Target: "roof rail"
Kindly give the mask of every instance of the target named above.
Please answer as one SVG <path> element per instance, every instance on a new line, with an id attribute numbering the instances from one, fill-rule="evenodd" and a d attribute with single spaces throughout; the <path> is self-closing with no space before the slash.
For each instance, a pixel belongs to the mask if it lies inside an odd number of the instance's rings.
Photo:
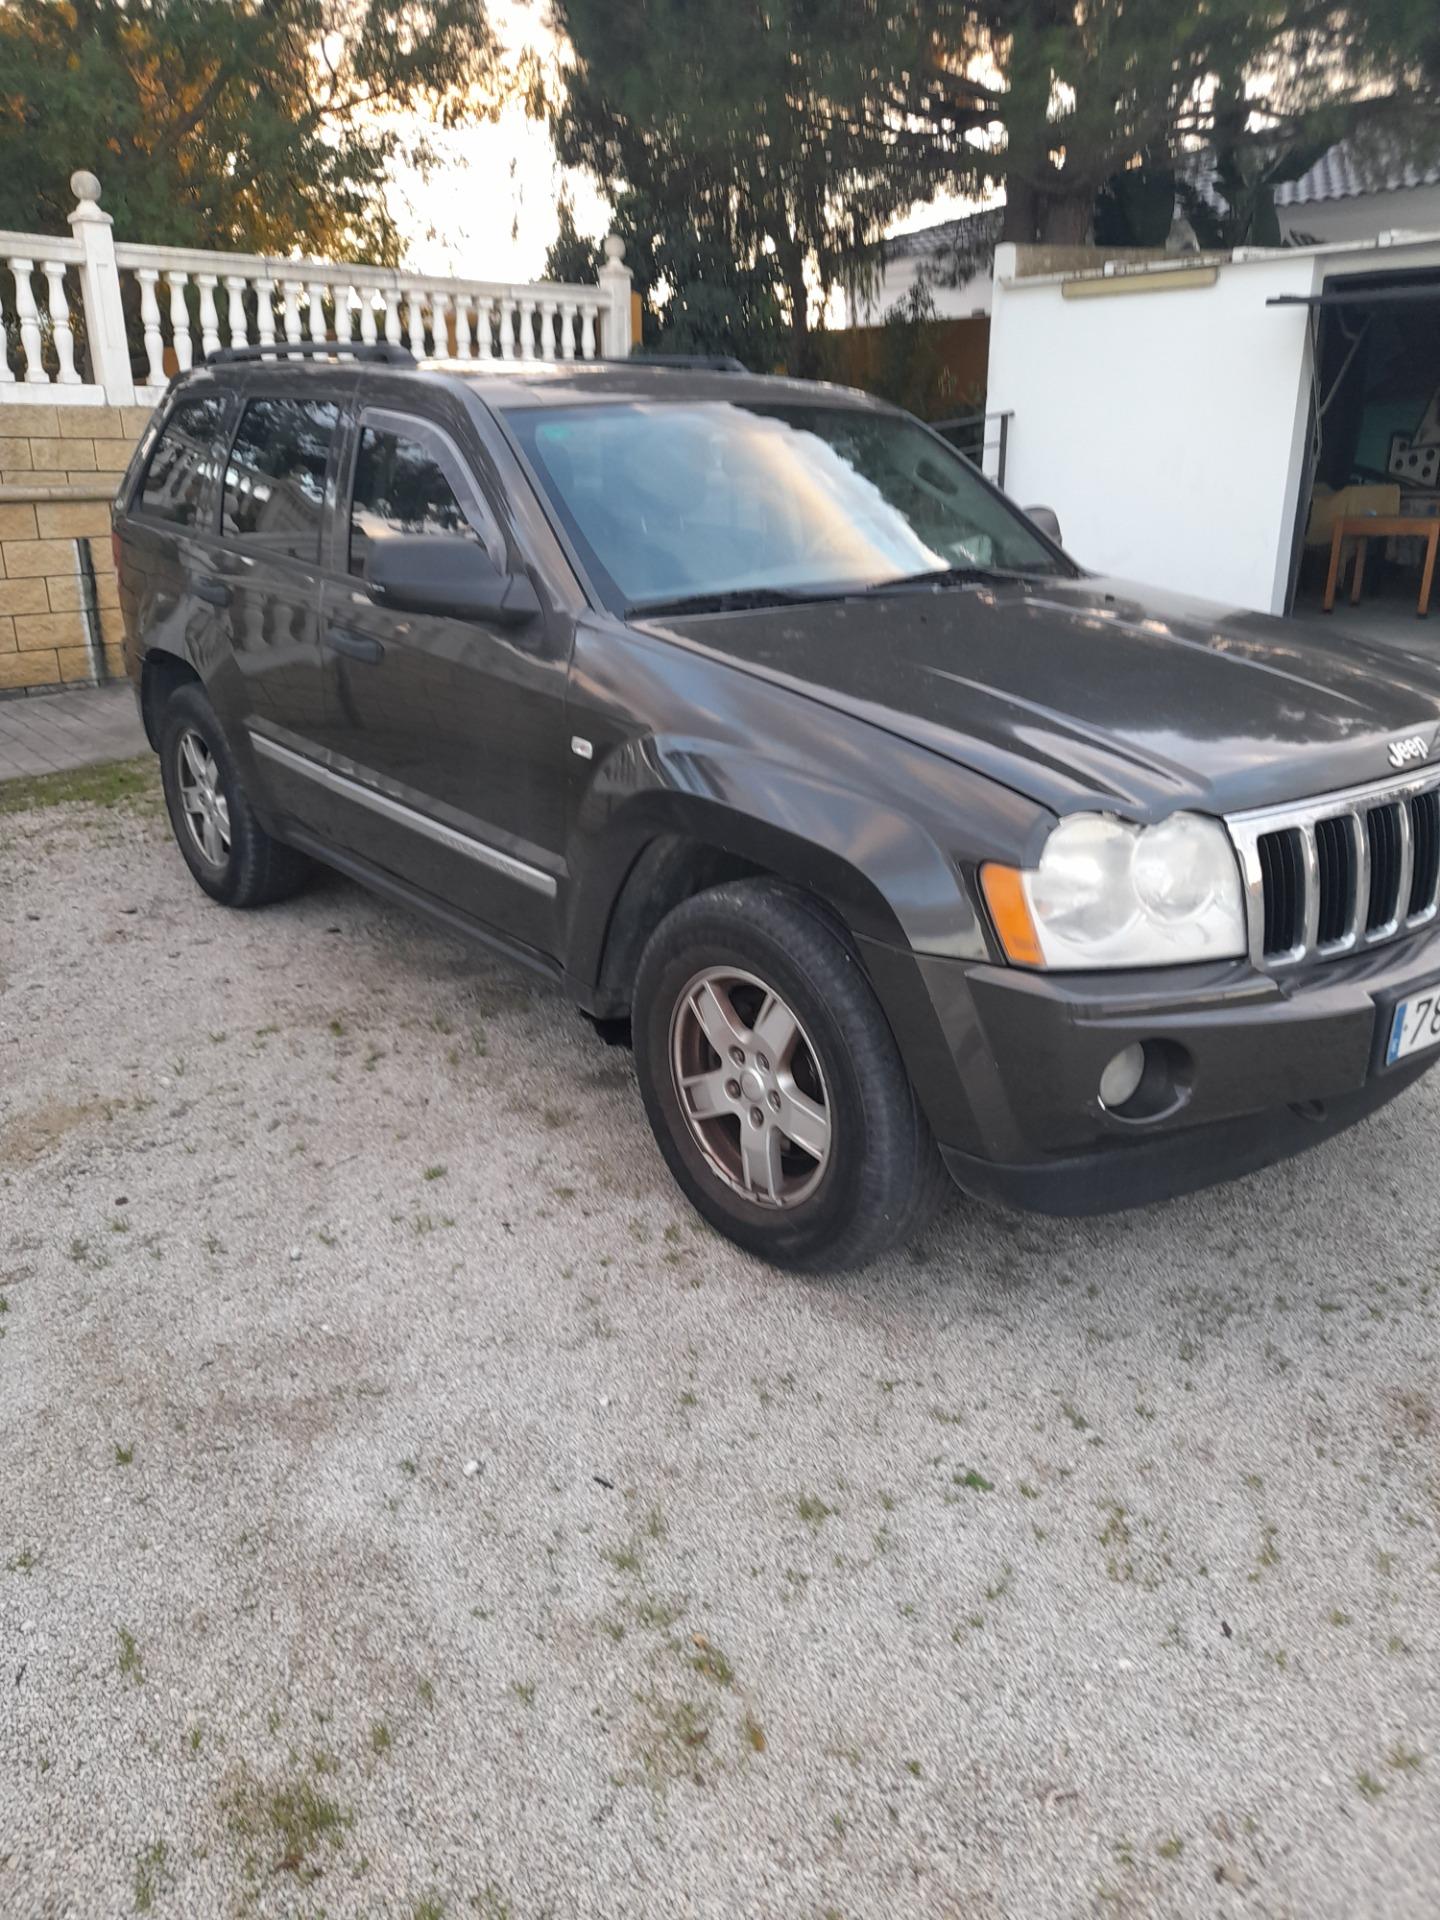
<path id="1" fill-rule="evenodd" d="M 410 350 L 396 343 L 380 342 L 375 343 L 315 340 L 279 341 L 266 344 L 213 349 L 200 364 L 211 366 L 290 358 L 344 358 L 407 367 L 417 366 L 416 358 Z"/>
<path id="2" fill-rule="evenodd" d="M 705 370 L 744 373 L 748 371 L 743 362 L 733 355 L 711 354 L 676 354 L 639 352 L 623 357 L 610 358 L 609 363 L 622 365 L 637 363 L 680 370 Z"/>

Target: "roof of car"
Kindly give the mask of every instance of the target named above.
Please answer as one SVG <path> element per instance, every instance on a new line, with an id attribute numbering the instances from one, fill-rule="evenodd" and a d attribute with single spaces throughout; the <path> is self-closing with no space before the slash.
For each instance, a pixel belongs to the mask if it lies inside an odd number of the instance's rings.
<path id="1" fill-rule="evenodd" d="M 783 377 L 640 359 L 525 363 L 521 362 L 424 361 L 420 370 L 431 369 L 470 380 L 492 407 L 546 406 L 611 401 L 629 397 L 687 402 L 721 399 L 784 400 L 813 403 L 820 395 L 873 405 L 869 397 L 841 387 Z"/>
<path id="2" fill-rule="evenodd" d="M 828 384 L 640 356 L 624 360 L 519 361 L 430 358 L 411 363 L 356 356 L 285 358 L 282 351 L 273 358 L 217 359 L 194 370 L 218 375 L 293 372 L 323 380 L 326 375 L 353 374 L 360 366 L 399 380 L 439 376 L 447 382 L 464 381 L 494 409 L 610 402 L 626 398 L 688 402 L 723 399 L 814 404 L 822 399 L 880 409 L 885 404 L 859 391 Z"/>

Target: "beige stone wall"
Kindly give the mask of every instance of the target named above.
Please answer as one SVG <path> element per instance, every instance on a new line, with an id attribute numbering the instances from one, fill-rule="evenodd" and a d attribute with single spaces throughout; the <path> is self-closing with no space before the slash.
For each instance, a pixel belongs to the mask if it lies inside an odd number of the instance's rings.
<path id="1" fill-rule="evenodd" d="M 111 554 L 109 500 L 151 413 L 147 408 L 59 407 L 14 403 L 0 406 L 0 695 L 123 674 L 117 586 Z"/>

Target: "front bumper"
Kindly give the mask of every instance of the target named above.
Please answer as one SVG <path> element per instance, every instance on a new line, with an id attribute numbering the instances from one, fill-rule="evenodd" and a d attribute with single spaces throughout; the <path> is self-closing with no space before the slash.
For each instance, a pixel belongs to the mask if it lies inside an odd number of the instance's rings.
<path id="1" fill-rule="evenodd" d="M 1364 953 L 1274 978 L 1241 961 L 1144 973 L 1064 975 L 916 957 L 930 1016 L 896 1028 L 947 1165 L 960 1187 L 973 1194 L 1048 1213 L 1109 1212 L 1177 1194 L 1274 1163 L 1357 1122 L 1412 1084 L 1440 1054 L 1423 1055 L 1386 1068 L 1384 1054 L 1395 1003 L 1440 979 L 1440 930 L 1431 930 Z M 1173 1098 L 1141 1118 L 1109 1113 L 1099 1100 L 1100 1074 L 1117 1051 L 1134 1041 L 1146 1043 L 1175 1068 Z M 933 1043 L 917 1072 L 916 1049 L 927 1026 Z"/>

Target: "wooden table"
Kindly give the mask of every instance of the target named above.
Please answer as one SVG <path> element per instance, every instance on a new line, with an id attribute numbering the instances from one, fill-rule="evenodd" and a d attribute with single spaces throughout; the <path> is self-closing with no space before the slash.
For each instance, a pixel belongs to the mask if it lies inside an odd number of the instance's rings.
<path id="1" fill-rule="evenodd" d="M 1419 617 L 1427 616 L 1440 538 L 1440 512 L 1423 515 L 1362 515 L 1337 519 L 1333 529 L 1329 570 L 1323 606 L 1325 612 L 1332 612 L 1340 573 L 1343 543 L 1347 538 L 1357 541 L 1350 598 L 1353 605 L 1360 600 L 1369 538 L 1403 537 L 1426 541 L 1426 552 L 1421 581 L 1417 612 Z"/>

